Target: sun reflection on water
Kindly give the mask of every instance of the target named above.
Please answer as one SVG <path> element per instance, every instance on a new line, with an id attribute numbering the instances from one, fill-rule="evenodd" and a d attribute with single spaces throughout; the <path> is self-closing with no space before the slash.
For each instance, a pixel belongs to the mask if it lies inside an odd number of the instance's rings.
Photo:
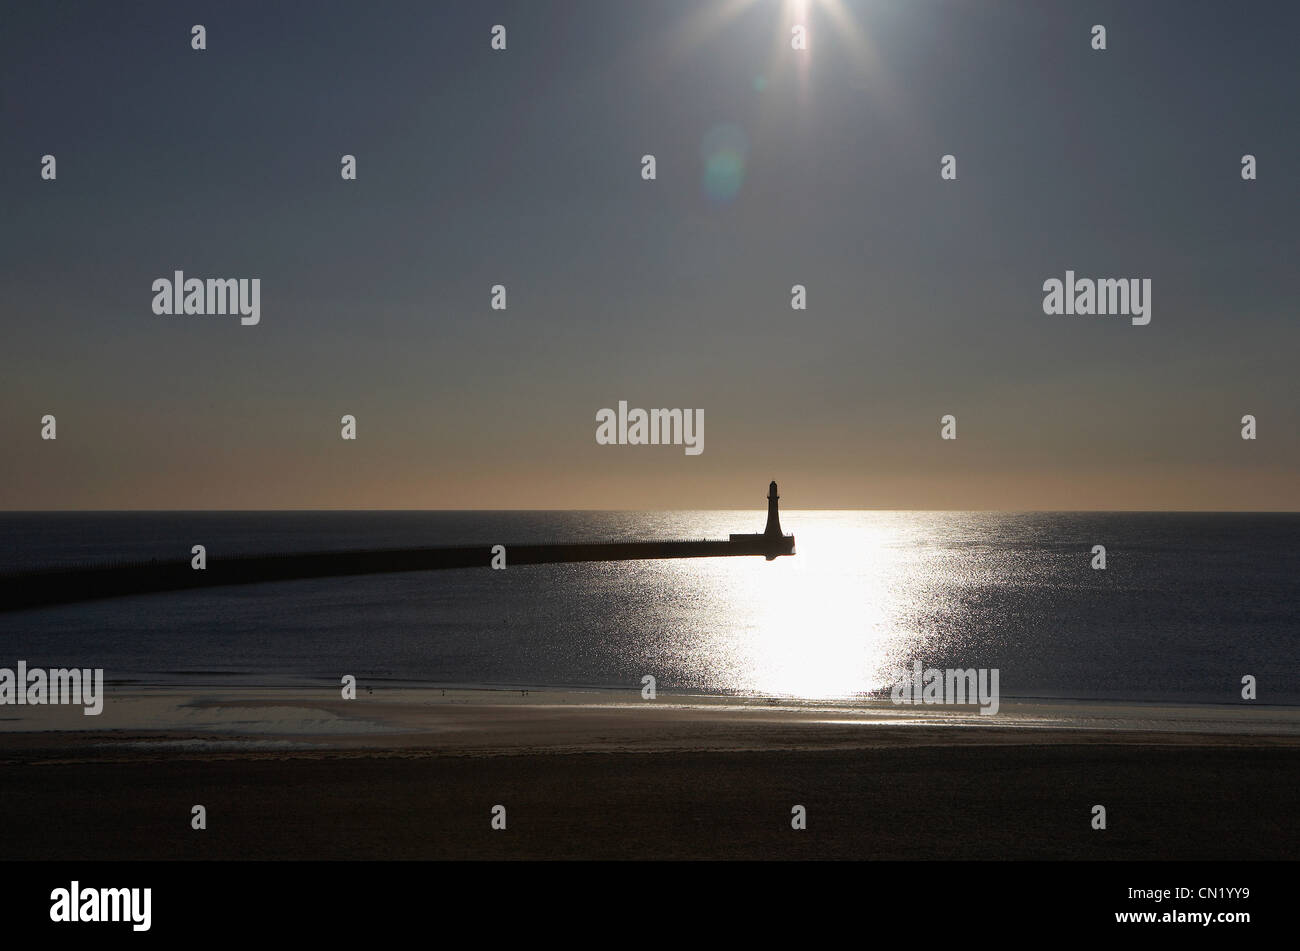
<path id="1" fill-rule="evenodd" d="M 853 697 L 889 688 L 906 646 L 916 641 L 914 633 L 899 627 L 899 619 L 908 616 L 919 587 L 903 530 L 894 522 L 873 520 L 857 512 L 791 512 L 784 526 L 796 534 L 797 554 L 763 564 L 744 558 L 713 560 L 701 571 L 702 562 L 678 563 L 675 570 L 692 612 L 691 628 L 673 639 L 675 661 L 699 672 L 703 680 L 739 693 L 821 699 Z M 700 631 L 699 618 L 712 615 L 717 624 Z"/>

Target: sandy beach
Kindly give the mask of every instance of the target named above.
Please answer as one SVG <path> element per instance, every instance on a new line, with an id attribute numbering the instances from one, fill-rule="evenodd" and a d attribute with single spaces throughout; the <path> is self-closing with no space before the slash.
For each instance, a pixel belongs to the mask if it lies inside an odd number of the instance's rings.
<path id="1" fill-rule="evenodd" d="M 10 859 L 1054 859 L 1285 859 L 1300 856 L 1293 811 L 1300 766 L 1300 712 L 1292 708 L 1005 701 L 997 716 L 980 716 L 976 708 L 895 706 L 887 701 L 825 703 L 662 695 L 648 702 L 634 692 L 383 688 L 348 701 L 320 688 L 118 688 L 111 689 L 102 716 L 86 717 L 78 707 L 4 707 L 0 721 L 0 832 Z M 191 829 L 191 807 L 206 806 L 207 829 Z M 506 829 L 492 830 L 492 806 L 506 806 Z M 1095 804 L 1107 809 L 1107 829 L 1090 827 Z M 790 828 L 795 805 L 807 809 L 807 829 Z"/>

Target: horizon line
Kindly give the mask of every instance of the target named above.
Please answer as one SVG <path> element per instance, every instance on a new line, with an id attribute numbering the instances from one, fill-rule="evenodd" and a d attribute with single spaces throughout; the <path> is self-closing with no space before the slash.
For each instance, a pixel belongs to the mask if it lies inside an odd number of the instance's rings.
<path id="1" fill-rule="evenodd" d="M 763 512 L 764 508 L 683 508 L 661 509 L 605 508 L 292 508 L 194 508 L 50 509 L 0 509 L 0 515 L 77 514 L 160 514 L 195 513 L 228 514 L 297 512 L 304 513 L 438 513 L 449 512 L 482 513 L 549 512 L 576 513 L 660 513 Z M 808 507 L 783 509 L 783 514 L 798 512 L 903 512 L 926 513 L 946 512 L 1008 514 L 1060 513 L 1135 514 L 1300 514 L 1300 509 L 1207 509 L 1185 508 L 1154 509 L 1138 508 L 1082 508 L 1078 509 L 1056 508 L 1001 509 L 989 508 L 837 508 Z"/>

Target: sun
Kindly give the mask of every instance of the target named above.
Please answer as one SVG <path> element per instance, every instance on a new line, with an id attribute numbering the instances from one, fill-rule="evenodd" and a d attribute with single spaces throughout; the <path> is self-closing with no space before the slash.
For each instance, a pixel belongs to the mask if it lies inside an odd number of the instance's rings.
<path id="1" fill-rule="evenodd" d="M 675 54 L 684 55 L 706 44 L 713 46 L 724 43 L 727 29 L 741 18 L 762 13 L 770 17 L 773 24 L 773 41 L 767 71 L 756 80 L 756 88 L 765 88 L 772 79 L 791 72 L 798 77 L 802 91 L 807 89 L 811 62 L 823 44 L 833 44 L 850 52 L 849 61 L 866 76 L 856 78 L 866 88 L 878 91 L 888 87 L 883 81 L 881 60 L 866 30 L 861 27 L 843 0 L 713 0 L 703 4 L 679 25 L 673 46 Z"/>

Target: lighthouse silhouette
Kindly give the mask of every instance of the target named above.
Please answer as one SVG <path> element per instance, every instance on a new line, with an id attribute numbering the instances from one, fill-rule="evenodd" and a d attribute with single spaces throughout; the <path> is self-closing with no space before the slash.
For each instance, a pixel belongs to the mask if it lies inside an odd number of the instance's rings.
<path id="1" fill-rule="evenodd" d="M 767 522 L 763 535 L 768 538 L 780 538 L 782 534 L 779 518 L 778 505 L 779 498 L 777 484 L 773 479 L 769 485 Z"/>
<path id="2" fill-rule="evenodd" d="M 733 533 L 729 537 L 730 545 L 739 547 L 744 553 L 761 554 L 770 561 L 781 555 L 794 555 L 794 536 L 784 534 L 780 525 L 778 503 L 779 498 L 777 483 L 772 480 L 769 485 L 768 502 L 768 512 L 766 526 L 762 533 L 744 534 Z"/>

